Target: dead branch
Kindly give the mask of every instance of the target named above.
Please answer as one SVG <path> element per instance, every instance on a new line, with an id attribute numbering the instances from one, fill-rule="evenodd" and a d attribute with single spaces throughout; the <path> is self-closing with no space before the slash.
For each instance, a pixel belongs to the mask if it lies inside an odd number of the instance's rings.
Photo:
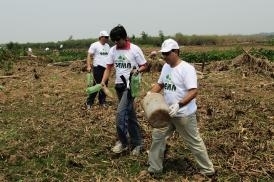
<path id="1" fill-rule="evenodd" d="M 15 75 L 11 75 L 9 76 L 0 76 L 0 79 L 11 78 L 19 78 L 19 76 Z"/>
<path id="2" fill-rule="evenodd" d="M 208 62 L 204 62 L 202 63 L 192 63 L 195 65 L 201 66 L 210 64 Z"/>
<path id="3" fill-rule="evenodd" d="M 246 50 L 242 48 L 243 51 L 246 55 L 250 56 L 249 51 L 253 48 L 251 48 L 246 51 Z"/>
<path id="4" fill-rule="evenodd" d="M 57 62 L 48 64 L 47 66 L 68 66 L 74 62 L 75 61 L 67 61 L 65 62 Z"/>
<path id="5" fill-rule="evenodd" d="M 60 62 L 50 63 L 46 66 L 68 66 L 72 64 L 73 63 L 74 63 L 78 61 L 79 62 L 87 62 L 84 60 L 75 60 L 77 61 L 73 60 L 75 61 L 70 61 Z"/>
<path id="6" fill-rule="evenodd" d="M 259 85 L 259 87 L 263 87 L 274 86 L 274 82 L 270 82 L 272 83 L 268 83 Z"/>

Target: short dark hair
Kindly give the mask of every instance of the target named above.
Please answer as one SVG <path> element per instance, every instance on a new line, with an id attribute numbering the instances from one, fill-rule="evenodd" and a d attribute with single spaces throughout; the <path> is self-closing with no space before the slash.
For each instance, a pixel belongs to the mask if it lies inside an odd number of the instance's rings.
<path id="1" fill-rule="evenodd" d="M 119 24 L 110 31 L 110 37 L 113 42 L 121 39 L 126 39 L 127 37 L 127 33 L 125 29 L 122 25 Z"/>

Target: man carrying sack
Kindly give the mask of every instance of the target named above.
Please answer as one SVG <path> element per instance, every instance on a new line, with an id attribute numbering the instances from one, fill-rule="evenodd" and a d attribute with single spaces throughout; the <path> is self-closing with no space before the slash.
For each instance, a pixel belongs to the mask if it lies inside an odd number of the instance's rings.
<path id="1" fill-rule="evenodd" d="M 207 150 L 197 128 L 196 112 L 197 108 L 196 102 L 197 90 L 197 78 L 195 68 L 190 64 L 180 59 L 179 54 L 180 52 L 178 43 L 172 39 L 166 39 L 163 43 L 160 51 L 166 62 L 163 67 L 157 83 L 156 83 L 148 94 L 153 93 L 159 93 L 163 88 L 163 94 L 166 104 L 168 105 L 170 118 L 167 126 L 160 128 L 153 128 L 152 135 L 152 142 L 149 153 L 149 164 L 148 173 L 153 174 L 161 173 L 163 170 L 164 153 L 166 148 L 166 138 L 176 130 L 183 138 L 186 144 L 194 156 L 200 170 L 200 173 L 207 176 L 214 175 L 215 171 L 212 163 L 208 156 Z"/>

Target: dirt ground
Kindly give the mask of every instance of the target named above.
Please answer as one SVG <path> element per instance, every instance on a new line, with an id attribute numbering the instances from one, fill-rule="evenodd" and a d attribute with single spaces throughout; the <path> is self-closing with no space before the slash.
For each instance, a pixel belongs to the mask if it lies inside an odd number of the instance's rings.
<path id="1" fill-rule="evenodd" d="M 14 65 L 13 74 L 14 78 L 6 78 L 0 79 L 0 85 L 4 86 L 0 92 L 0 180 L 5 181 L 57 181 L 154 181 L 153 177 L 141 175 L 140 171 L 146 169 L 147 156 L 145 152 L 140 157 L 133 157 L 128 155 L 115 157 L 111 154 L 110 149 L 115 142 L 115 112 L 117 104 L 116 99 L 107 99 L 109 108 L 103 108 L 96 104 L 91 110 L 85 110 L 84 105 L 86 97 L 86 73 L 82 71 L 85 64 L 81 61 L 76 61 L 68 66 L 53 66 L 39 59 L 20 60 Z M 274 177 L 274 136 L 274 91 L 273 64 L 263 60 L 256 61 L 252 58 L 242 55 L 232 60 L 215 62 L 205 66 L 203 73 L 199 75 L 199 94 L 197 98 L 199 119 L 199 128 L 211 158 L 217 171 L 217 181 L 272 181 Z M 165 165 L 166 172 L 159 180 L 168 181 L 190 181 L 197 172 L 195 161 L 180 137 L 176 133 L 169 141 L 170 146 Z M 160 72 L 151 71 L 143 75 L 143 84 L 141 97 L 137 99 L 136 105 L 139 119 L 144 137 L 145 150 L 148 150 L 151 142 L 151 127 L 144 116 L 141 100 L 153 82 L 157 81 Z M 114 94 L 113 79 L 110 79 L 110 89 Z M 195 65 L 197 69 L 201 71 L 200 65 Z"/>

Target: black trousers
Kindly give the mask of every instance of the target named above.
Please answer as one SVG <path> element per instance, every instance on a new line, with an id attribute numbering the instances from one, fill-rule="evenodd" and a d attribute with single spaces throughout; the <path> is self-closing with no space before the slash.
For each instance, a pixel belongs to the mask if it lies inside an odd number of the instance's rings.
<path id="1" fill-rule="evenodd" d="M 94 80 L 93 81 L 93 85 L 100 84 L 102 80 L 104 72 L 106 68 L 102 66 L 95 66 L 97 67 L 93 67 L 93 76 Z M 87 105 L 93 105 L 96 97 L 97 96 L 97 92 L 90 94 L 87 99 Z M 99 100 L 99 104 L 104 104 L 106 99 L 106 97 L 105 93 L 101 90 L 100 89 L 98 98 Z M 106 84 L 107 87 L 108 85 L 108 79 L 105 84 Z"/>

